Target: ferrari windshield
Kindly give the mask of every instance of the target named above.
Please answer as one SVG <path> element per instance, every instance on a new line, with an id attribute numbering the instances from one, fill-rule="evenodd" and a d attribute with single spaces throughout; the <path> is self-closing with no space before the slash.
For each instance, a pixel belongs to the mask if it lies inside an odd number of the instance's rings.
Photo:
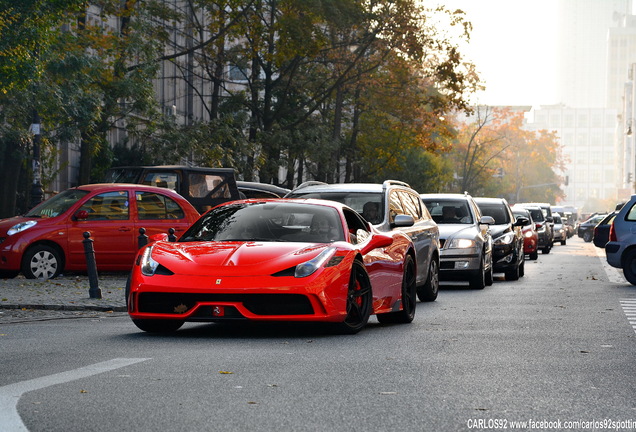
<path id="1" fill-rule="evenodd" d="M 200 219 L 180 238 L 180 242 L 205 241 L 277 241 L 327 243 L 344 240 L 344 233 L 338 211 L 334 208 L 320 205 L 294 203 L 268 202 L 252 202 L 231 204 L 218 207 L 210 211 Z"/>
<path id="2" fill-rule="evenodd" d="M 28 217 L 55 217 L 67 211 L 72 206 L 89 193 L 88 191 L 76 189 L 69 189 L 58 194 L 43 202 L 29 211 L 25 216 Z"/>

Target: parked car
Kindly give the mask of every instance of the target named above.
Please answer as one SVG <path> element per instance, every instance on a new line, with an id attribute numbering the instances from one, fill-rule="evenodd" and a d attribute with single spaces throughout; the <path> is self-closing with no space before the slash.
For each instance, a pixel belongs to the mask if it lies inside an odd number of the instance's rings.
<path id="1" fill-rule="evenodd" d="M 593 242 L 595 246 L 603 249 L 609 240 L 609 233 L 611 225 L 617 215 L 618 211 L 614 211 L 601 220 L 594 228 L 593 235 Z"/>
<path id="2" fill-rule="evenodd" d="M 577 233 L 578 237 L 582 238 L 586 242 L 592 242 L 593 238 L 594 229 L 598 223 L 604 219 L 608 214 L 595 214 L 590 217 L 579 225 Z"/>
<path id="3" fill-rule="evenodd" d="M 490 233 L 492 237 L 493 247 L 492 257 L 493 261 L 493 271 L 497 273 L 504 273 L 506 280 L 517 280 L 525 275 L 525 264 L 524 241 L 521 227 L 528 221 L 524 218 L 516 219 L 513 214 L 507 201 L 502 198 L 490 198 L 476 197 L 475 201 L 484 216 L 490 216 L 494 219 L 495 223 L 490 226 Z"/>
<path id="4" fill-rule="evenodd" d="M 527 209 L 530 212 L 535 225 L 539 241 L 538 246 L 543 254 L 549 254 L 553 245 L 552 237 L 550 228 L 543 211 L 540 207 L 529 204 L 516 204 L 515 207 L 519 207 Z"/>
<path id="5" fill-rule="evenodd" d="M 241 198 L 282 198 L 292 190 L 285 188 L 274 185 L 262 183 L 245 181 L 236 181 L 237 186 L 241 194 Z"/>
<path id="6" fill-rule="evenodd" d="M 550 246 L 547 252 L 543 248 L 543 253 L 547 253 L 548 253 L 553 246 L 554 238 L 554 222 L 552 214 L 552 207 L 549 203 L 539 202 L 530 202 L 528 203 L 519 204 L 527 208 L 530 207 L 539 207 L 542 211 L 545 222 L 543 223 L 545 227 L 546 232 L 545 237 L 547 237 L 547 244 Z"/>
<path id="7" fill-rule="evenodd" d="M 422 301 L 433 301 L 437 298 L 439 286 L 439 268 L 440 262 L 439 229 L 424 206 L 417 192 L 410 188 L 408 184 L 393 180 L 388 180 L 380 184 L 363 183 L 331 184 L 316 182 L 308 182 L 297 187 L 285 197 L 290 198 L 313 198 L 333 200 L 344 204 L 357 211 L 380 232 L 388 233 L 399 231 L 408 235 L 415 245 L 417 274 L 418 298 Z"/>
<path id="8" fill-rule="evenodd" d="M 511 209 L 516 219 L 525 218 L 529 221 L 522 226 L 522 231 L 524 238 L 524 253 L 532 260 L 538 260 L 538 234 L 536 230 L 536 226 L 529 211 L 523 207 L 513 206 Z"/>
<path id="9" fill-rule="evenodd" d="M 177 192 L 192 204 L 198 212 L 203 213 L 218 204 L 241 198 L 240 193 L 235 180 L 234 169 L 227 168 L 194 167 L 175 165 L 168 165 L 164 166 L 131 166 L 115 167 L 108 170 L 105 176 L 105 183 L 134 183 L 166 188 Z"/>
<path id="10" fill-rule="evenodd" d="M 396 230 L 387 234 L 381 233 L 350 208 L 334 201 L 281 199 L 277 200 L 242 200 L 221 205 L 208 212 L 175 242 L 155 241 L 140 251 L 126 288 L 128 312 L 137 327 L 148 332 L 174 332 L 187 321 L 303 321 L 332 323 L 343 333 L 355 334 L 365 326 L 371 314 L 375 314 L 381 323 L 409 323 L 414 319 L 416 304 L 416 268 L 413 245 L 408 236 Z"/>
<path id="11" fill-rule="evenodd" d="M 471 287 L 477 289 L 482 289 L 487 285 L 492 285 L 493 279 L 492 238 L 489 231 L 489 225 L 496 223 L 491 216 L 482 216 L 481 212 L 471 196 L 467 194 L 422 194 L 422 199 L 433 219 L 439 225 L 440 239 L 440 278 L 444 280 L 453 280 L 468 281 Z"/>
<path id="12" fill-rule="evenodd" d="M 126 271 L 131 269 L 138 247 L 139 228 L 145 228 L 147 235 L 166 233 L 172 227 L 177 234 L 184 232 L 200 215 L 195 208 L 177 193 L 166 189 L 132 184 L 94 184 L 68 189 L 43 202 L 24 215 L 0 221 L 0 275 L 13 278 L 21 271 L 26 278 L 54 278 L 63 271 L 86 271 L 86 263 L 83 244 L 83 232 L 90 232 L 98 270 L 113 271 Z"/>
<path id="13" fill-rule="evenodd" d="M 621 268 L 625 277 L 632 285 L 636 285 L 636 195 L 632 195 L 630 200 L 619 210 L 610 227 L 609 238 L 609 242 L 605 245 L 605 249 L 607 261 L 612 267 Z"/>
<path id="14" fill-rule="evenodd" d="M 567 234 L 566 227 L 559 213 L 553 213 L 554 227 L 554 242 L 560 242 L 562 246 L 567 244 Z"/>

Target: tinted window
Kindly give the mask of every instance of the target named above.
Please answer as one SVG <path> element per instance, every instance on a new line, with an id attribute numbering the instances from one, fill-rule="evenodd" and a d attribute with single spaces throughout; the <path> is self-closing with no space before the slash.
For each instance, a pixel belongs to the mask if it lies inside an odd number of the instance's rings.
<path id="1" fill-rule="evenodd" d="M 505 205 L 496 204 L 478 203 L 478 206 L 481 211 L 482 215 L 486 216 L 490 216 L 494 219 L 496 224 L 507 224 L 511 222 L 509 213 L 504 206 Z"/>
<path id="2" fill-rule="evenodd" d="M 392 191 L 389 196 L 389 223 L 393 223 L 395 218 L 399 214 L 406 214 L 401 201 L 397 192 L 398 191 Z"/>

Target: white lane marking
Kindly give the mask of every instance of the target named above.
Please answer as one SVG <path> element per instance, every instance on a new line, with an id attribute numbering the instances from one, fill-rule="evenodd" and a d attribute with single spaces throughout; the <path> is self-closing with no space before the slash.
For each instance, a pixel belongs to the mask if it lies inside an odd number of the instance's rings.
<path id="1" fill-rule="evenodd" d="M 636 306 L 636 299 L 625 299 L 620 301 L 621 306 L 627 318 L 629 323 L 636 333 L 636 319 L 635 321 L 636 314 L 634 314 L 634 309 Z"/>
<path id="2" fill-rule="evenodd" d="M 28 431 L 17 411 L 17 405 L 20 398 L 24 393 L 75 380 L 110 371 L 144 361 L 149 360 L 149 358 L 116 358 L 111 360 L 94 364 L 81 368 L 42 377 L 7 385 L 0 387 L 0 430 L 7 432 L 21 432 Z"/>
<path id="3" fill-rule="evenodd" d="M 603 268 L 608 277 L 609 281 L 613 283 L 623 284 L 627 283 L 621 271 L 609 265 L 607 261 L 605 253 L 605 249 L 594 246 L 594 249 L 601 262 Z"/>

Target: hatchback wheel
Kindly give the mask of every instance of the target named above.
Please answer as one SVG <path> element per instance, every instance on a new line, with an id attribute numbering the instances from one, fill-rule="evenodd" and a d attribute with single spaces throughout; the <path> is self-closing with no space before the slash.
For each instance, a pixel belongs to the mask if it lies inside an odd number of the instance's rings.
<path id="1" fill-rule="evenodd" d="M 60 253 L 55 249 L 46 245 L 35 245 L 28 249 L 23 256 L 21 269 L 24 276 L 28 279 L 46 279 L 55 278 L 62 270 L 62 263 Z"/>

